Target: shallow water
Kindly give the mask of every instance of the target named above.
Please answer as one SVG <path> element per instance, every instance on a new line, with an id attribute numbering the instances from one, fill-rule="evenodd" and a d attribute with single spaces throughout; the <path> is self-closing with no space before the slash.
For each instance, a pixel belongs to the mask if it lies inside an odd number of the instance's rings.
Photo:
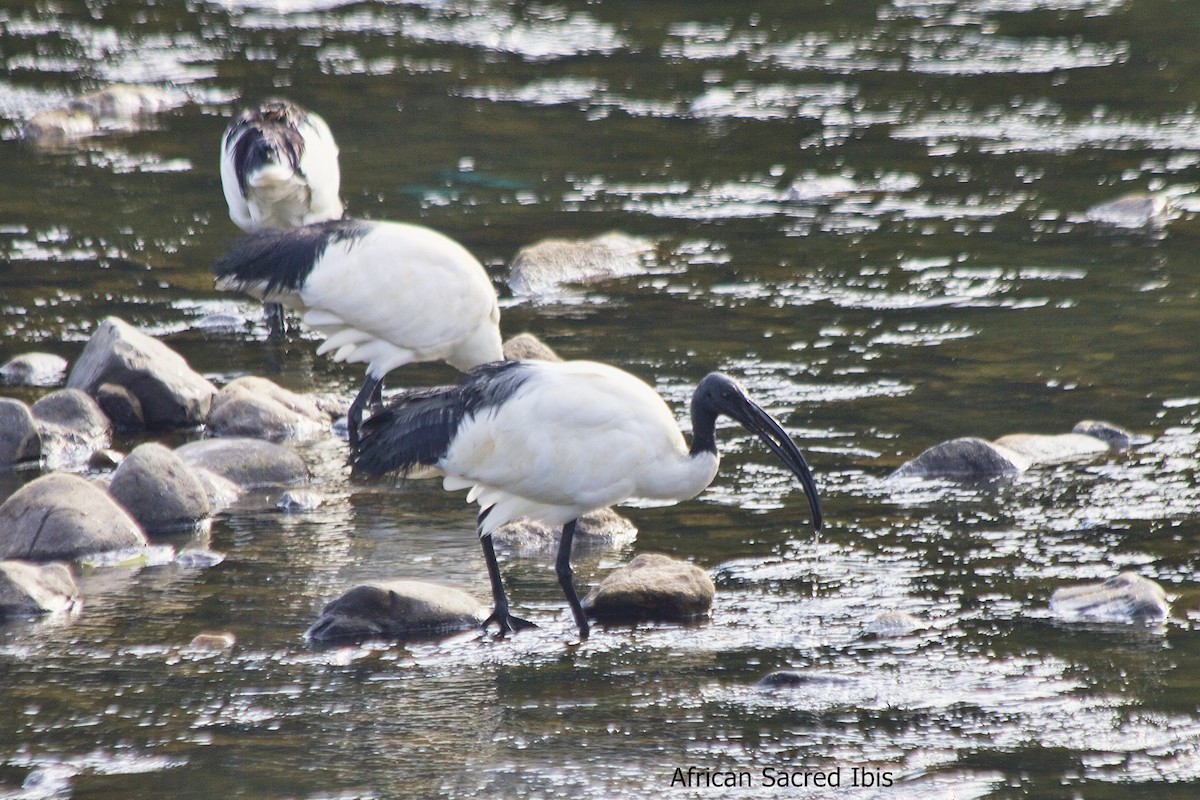
<path id="1" fill-rule="evenodd" d="M 145 123 L 44 150 L 7 133 L 0 141 L 0 358 L 38 348 L 74 358 L 99 320 L 112 313 L 164 337 L 214 382 L 255 373 L 294 389 L 353 393 L 361 373 L 316 356 L 312 337 L 267 343 L 254 303 L 214 292 L 207 269 L 237 233 L 225 212 L 216 163 L 218 137 L 238 104 L 282 93 L 324 115 L 342 147 L 343 195 L 354 215 L 420 221 L 462 240 L 500 282 L 516 248 L 548 236 L 588 237 L 615 228 L 660 242 L 651 273 L 565 291 L 537 302 L 504 297 L 504 332 L 534 331 L 565 356 L 612 361 L 653 382 L 684 416 L 690 387 L 712 368 L 731 372 L 798 438 L 823 491 L 828 526 L 814 539 L 803 499 L 782 466 L 736 427 L 720 429 L 726 459 L 712 489 L 676 507 L 624 509 L 641 530 L 632 546 L 579 553 L 576 582 L 586 588 L 638 552 L 666 552 L 709 569 L 719 588 L 711 622 L 598 630 L 584 647 L 568 647 L 572 626 L 547 554 L 504 558 L 503 568 L 516 611 L 542 626 L 503 642 L 467 634 L 442 641 L 314 651 L 302 637 L 324 603 L 363 578 L 440 578 L 488 596 L 470 508 L 435 485 L 351 482 L 336 439 L 301 447 L 328 502 L 310 514 L 279 514 L 265 497 L 224 512 L 197 542 L 226 555 L 216 566 L 97 567 L 83 571 L 84 607 L 74 616 L 0 627 L 0 797 L 506 797 L 785 796 L 811 798 L 1191 797 L 1200 775 L 1198 585 L 1200 393 L 1194 359 L 1200 228 L 1187 212 L 1161 230 L 1120 230 L 1088 222 L 1087 208 L 1130 191 L 1169 191 L 1185 208 L 1200 179 L 1200 10 L 1169 0 L 924 0 L 735 3 L 251 2 L 8 4 L 0 13 L 0 112 L 14 123 L 114 79 L 167 88 L 172 106 Z M 928 446 L 957 436 L 1063 432 L 1087 418 L 1110 419 L 1147 439 L 1129 454 L 981 485 L 885 482 L 887 473 Z M 1173 617 L 1159 628 L 1065 624 L 1047 610 L 1053 589 L 1124 570 L 1158 580 L 1173 597 Z M 671 788 L 675 767 L 751 772 L 753 788 Z M 902 638 L 863 638 L 865 624 L 890 608 L 915 615 L 926 627 Z M 841 772 L 839 788 L 764 786 L 764 770 Z M 237 646 L 217 656 L 185 648 L 203 629 L 235 632 Z M 779 667 L 805 671 L 810 685 L 764 692 L 755 681 Z M 418 366 L 393 379 L 415 385 L 452 379 L 446 367 Z M 855 775 L 886 773 L 892 785 L 850 786 Z M 206 327 L 210 314 L 230 314 L 249 325 Z M 31 401 L 45 390 L 12 387 L 5 393 Z M 4 495 L 31 475 L 3 476 Z"/>

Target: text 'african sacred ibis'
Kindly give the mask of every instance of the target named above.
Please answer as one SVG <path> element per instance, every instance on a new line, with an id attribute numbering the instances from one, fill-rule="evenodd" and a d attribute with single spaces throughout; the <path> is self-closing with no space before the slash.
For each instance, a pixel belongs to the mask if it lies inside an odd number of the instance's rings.
<path id="1" fill-rule="evenodd" d="M 230 123 L 222 138 L 220 168 L 222 182 L 231 220 L 246 233 L 269 228 L 287 228 L 341 218 L 344 208 L 339 197 L 340 183 L 339 153 L 330 129 L 320 116 L 286 100 L 268 100 L 261 107 L 246 110 Z"/>
<path id="2" fill-rule="evenodd" d="M 652 387 L 621 369 L 593 362 L 508 361 L 476 367 L 455 386 L 405 392 L 392 398 L 387 408 L 364 423 L 364 434 L 353 459 L 356 472 L 374 475 L 397 471 L 405 474 L 424 465 L 442 471 L 446 490 L 470 489 L 467 499 L 480 505 L 477 527 L 487 563 L 495 607 L 484 627 L 495 621 L 502 635 L 532 624 L 510 614 L 490 535 L 500 525 L 524 517 L 564 527 L 556 561 L 556 573 L 583 639 L 590 629 L 573 585 L 570 556 L 577 519 L 583 514 L 633 498 L 676 502 L 696 496 L 713 481 L 719 461 L 715 437 L 717 417 L 726 414 L 760 437 L 796 475 L 808 499 L 815 528 L 820 529 L 822 518 L 815 482 L 799 449 L 778 423 L 749 397 L 733 379 L 712 372 L 698 384 L 691 401 L 693 440 L 689 448 L 667 404 Z"/>
<path id="3" fill-rule="evenodd" d="M 300 313 L 302 322 L 326 337 L 317 353 L 332 353 L 335 361 L 367 363 L 367 377 L 348 413 L 350 444 L 355 446 L 363 408 L 378 391 L 385 373 L 412 362 L 443 361 L 461 371 L 502 358 L 498 297 L 481 263 L 457 242 L 428 228 L 405 223 L 351 220 L 339 220 L 290 229 L 258 231 L 243 238 L 212 268 L 220 289 L 238 289 L 264 300 L 277 302 Z"/>

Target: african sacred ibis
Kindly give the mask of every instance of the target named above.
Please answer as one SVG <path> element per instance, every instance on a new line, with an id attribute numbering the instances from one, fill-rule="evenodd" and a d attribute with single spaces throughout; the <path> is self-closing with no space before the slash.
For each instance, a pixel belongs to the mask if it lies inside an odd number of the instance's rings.
<path id="1" fill-rule="evenodd" d="M 289 101 L 276 99 L 267 101 L 258 108 L 247 109 L 229 124 L 222 138 L 220 168 L 223 188 L 232 222 L 248 233 L 268 228 L 285 228 L 342 218 L 343 206 L 339 197 L 340 175 L 337 146 L 328 126 L 320 116 Z"/>
<path id="2" fill-rule="evenodd" d="M 814 479 L 799 449 L 779 425 L 728 376 L 712 372 L 699 383 L 691 399 L 692 441 L 690 449 L 663 398 L 646 383 L 620 369 L 593 362 L 510 361 L 477 366 L 454 386 L 404 392 L 392 398 L 386 409 L 365 421 L 363 435 L 353 457 L 356 472 L 373 475 L 431 467 L 443 472 L 446 490 L 470 489 L 467 499 L 480 505 L 477 527 L 487 564 L 495 606 L 484 627 L 496 622 L 502 635 L 532 624 L 511 615 L 492 544 L 492 530 L 522 516 L 563 527 L 555 570 L 583 639 L 588 637 L 589 627 L 573 584 L 570 557 L 576 522 L 585 513 L 633 498 L 675 502 L 696 496 L 714 480 L 719 462 L 715 434 L 717 416 L 728 415 L 762 438 L 798 478 L 809 502 L 814 526 L 820 529 L 822 517 Z"/>
<path id="3" fill-rule="evenodd" d="M 459 243 L 426 227 L 404 223 L 346 219 L 278 230 L 266 229 L 244 237 L 212 267 L 219 289 L 239 289 L 266 301 L 277 302 L 300 313 L 302 322 L 326 337 L 317 353 L 332 353 L 335 361 L 367 363 L 367 377 L 348 414 L 350 446 L 356 445 L 363 407 L 378 394 L 384 374 L 407 363 L 441 360 L 462 371 L 503 358 L 499 328 L 499 308 L 496 292 L 482 265 Z"/>

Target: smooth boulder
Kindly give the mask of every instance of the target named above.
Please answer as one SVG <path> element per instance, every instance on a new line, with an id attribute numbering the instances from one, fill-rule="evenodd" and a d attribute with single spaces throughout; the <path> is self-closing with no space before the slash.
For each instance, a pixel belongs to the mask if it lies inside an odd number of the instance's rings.
<path id="1" fill-rule="evenodd" d="M 1025 456 L 995 443 L 972 437 L 963 437 L 938 444 L 925 450 L 915 458 L 903 464 L 891 474 L 890 478 L 947 478 L 968 480 L 1018 474 L 1028 469 L 1032 462 Z"/>
<path id="2" fill-rule="evenodd" d="M 636 538 L 638 530 L 633 523 L 610 508 L 606 508 L 583 515 L 577 523 L 574 545 L 580 548 L 595 546 L 609 547 L 630 542 Z M 493 540 L 497 546 L 516 551 L 532 551 L 556 545 L 561 537 L 561 527 L 526 519 L 519 519 L 493 530 Z"/>
<path id="3" fill-rule="evenodd" d="M 886 611 L 879 614 L 865 624 L 860 635 L 866 638 L 881 638 L 900 637 L 922 629 L 926 626 L 917 618 L 909 613 L 897 611 Z"/>
<path id="4" fill-rule="evenodd" d="M 309 475 L 307 468 L 300 456 L 286 447 L 263 440 L 247 438 L 218 438 L 199 440 L 182 445 L 174 451 L 191 467 L 207 470 L 243 489 L 301 484 L 307 482 Z"/>
<path id="5" fill-rule="evenodd" d="M 0 507 L 0 559 L 17 559 L 31 561 L 72 560 L 90 554 L 147 545 L 146 538 L 135 520 L 110 496 L 81 477 L 64 473 L 44 475 L 18 489 Z"/>
<path id="6" fill-rule="evenodd" d="M 559 362 L 563 360 L 555 351 L 533 334 L 526 332 L 512 337 L 503 343 L 502 352 L 505 360 L 513 361 L 518 360 L 537 360 Z"/>
<path id="7" fill-rule="evenodd" d="M 108 491 L 137 521 L 147 534 L 164 534 L 193 529 L 211 516 L 211 508 L 204 485 L 187 464 L 173 451 L 158 443 L 146 443 L 135 448 L 113 472 Z"/>
<path id="8" fill-rule="evenodd" d="M 478 627 L 488 614 L 488 609 L 476 598 L 461 590 L 439 584 L 413 580 L 391 580 L 366 583 L 355 587 L 325 606 L 319 619 L 307 630 L 306 637 L 320 643 L 354 641 L 376 638 L 402 638 L 460 631 Z"/>
<path id="9" fill-rule="evenodd" d="M 168 346 L 115 317 L 109 317 L 101 323 L 88 342 L 68 377 L 67 386 L 94 395 L 102 384 L 109 383 L 124 387 L 139 401 L 147 428 L 155 429 L 172 429 L 198 426 L 204 421 L 217 390 L 213 384 L 190 368 L 186 360 Z"/>
<path id="10" fill-rule="evenodd" d="M 40 565 L 21 561 L 7 560 L 0 562 L 0 619 L 48 614 L 69 609 L 79 600 L 80 592 L 70 568 L 61 563 L 55 562 Z"/>
<path id="11" fill-rule="evenodd" d="M 31 352 L 14 357 L 0 367 L 0 383 L 31 386 L 56 386 L 64 380 L 68 367 L 68 362 L 61 357 L 53 354 L 40 352 Z"/>
<path id="12" fill-rule="evenodd" d="M 247 376 L 235 379 L 220 390 L 214 398 L 206 419 L 206 430 L 211 437 L 246 437 L 271 440 L 311 438 L 329 430 L 331 419 L 314 400 L 287 390 L 264 378 Z"/>
<path id="13" fill-rule="evenodd" d="M 643 273 L 655 252 L 655 244 L 649 240 L 612 231 L 593 238 L 580 240 L 551 238 L 524 247 L 514 256 L 509 269 L 508 284 L 516 295 L 537 295 L 553 291 L 564 284 L 585 283 Z"/>
<path id="14" fill-rule="evenodd" d="M 100 408 L 109 419 L 114 429 L 121 434 L 135 434 L 144 430 L 146 424 L 143 410 L 137 397 L 125 387 L 110 383 L 103 383 L 97 387 L 93 395 Z"/>
<path id="15" fill-rule="evenodd" d="M 582 604 L 586 614 L 603 622 L 686 621 L 704 617 L 710 612 L 715 593 L 715 585 L 705 571 L 691 564 L 658 554 L 642 554 L 633 559 L 629 564 L 611 573 L 583 599 Z"/>
<path id="16" fill-rule="evenodd" d="M 1101 583 L 1093 583 L 1072 587 L 1061 588 L 1054 591 L 1049 602 L 1050 610 L 1059 617 L 1072 621 L 1086 621 L 1151 624 L 1161 622 L 1169 616 L 1170 606 L 1166 593 L 1158 583 L 1131 572 L 1123 572 Z"/>
<path id="17" fill-rule="evenodd" d="M 1135 443 L 1136 437 L 1132 432 L 1107 421 L 1089 420 L 1082 420 L 1073 427 L 1072 433 L 1085 435 L 1102 440 L 1113 450 L 1122 451 L 1128 449 Z"/>
<path id="18" fill-rule="evenodd" d="M 1016 452 L 1027 458 L 1031 466 L 1056 464 L 1090 459 L 1107 453 L 1111 450 L 1106 442 L 1093 436 L 1077 433 L 1054 434 L 1050 435 L 1040 434 L 1018 433 L 1004 436 L 995 440 L 994 444 Z"/>
<path id="19" fill-rule="evenodd" d="M 36 422 L 28 406 L 17 400 L 10 398 L 0 398 L 0 469 L 7 469 L 28 464 L 35 464 L 40 460 L 42 452 L 41 436 Z"/>

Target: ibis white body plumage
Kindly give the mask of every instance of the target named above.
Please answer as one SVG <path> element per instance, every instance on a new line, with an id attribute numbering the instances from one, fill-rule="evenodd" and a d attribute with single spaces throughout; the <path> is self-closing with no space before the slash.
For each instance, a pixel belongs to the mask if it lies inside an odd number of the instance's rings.
<path id="1" fill-rule="evenodd" d="M 498 301 L 494 287 L 482 265 L 460 243 L 430 229 L 405 223 L 349 220 L 340 220 L 284 230 L 264 230 L 245 237 L 213 267 L 219 289 L 239 289 L 266 301 L 275 302 L 299 312 L 302 322 L 326 337 L 318 352 L 331 354 L 335 361 L 367 364 L 367 381 L 351 409 L 349 428 L 352 444 L 357 440 L 358 417 L 387 372 L 412 362 L 443 361 L 460 370 L 502 358 Z"/>
<path id="2" fill-rule="evenodd" d="M 286 100 L 271 100 L 256 108 L 246 110 L 230 123 L 222 138 L 220 168 L 223 189 L 232 221 L 245 232 L 252 232 L 269 228 L 287 228 L 341 218 L 344 208 L 339 196 L 340 182 L 339 151 L 329 127 L 320 116 Z"/>
<path id="3" fill-rule="evenodd" d="M 584 639 L 589 627 L 574 589 L 569 559 L 577 519 L 585 513 L 633 498 L 676 502 L 696 496 L 712 482 L 720 462 L 715 443 L 715 420 L 721 413 L 732 417 L 758 435 L 798 477 L 808 499 L 816 528 L 821 526 L 821 514 L 815 483 L 803 456 L 784 430 L 729 377 L 713 372 L 699 384 L 690 403 L 694 437 L 689 448 L 666 402 L 648 384 L 621 370 L 600 363 L 519 361 L 488 364 L 474 369 L 455 386 L 402 393 L 392 399 L 387 409 L 368 420 L 354 458 L 356 472 L 373 474 L 433 467 L 442 472 L 447 490 L 469 489 L 468 500 L 479 504 L 478 530 L 487 560 L 496 608 L 486 624 L 496 622 L 503 634 L 530 624 L 510 615 L 491 540 L 492 530 L 521 516 L 564 527 L 556 564 L 559 581 Z"/>

